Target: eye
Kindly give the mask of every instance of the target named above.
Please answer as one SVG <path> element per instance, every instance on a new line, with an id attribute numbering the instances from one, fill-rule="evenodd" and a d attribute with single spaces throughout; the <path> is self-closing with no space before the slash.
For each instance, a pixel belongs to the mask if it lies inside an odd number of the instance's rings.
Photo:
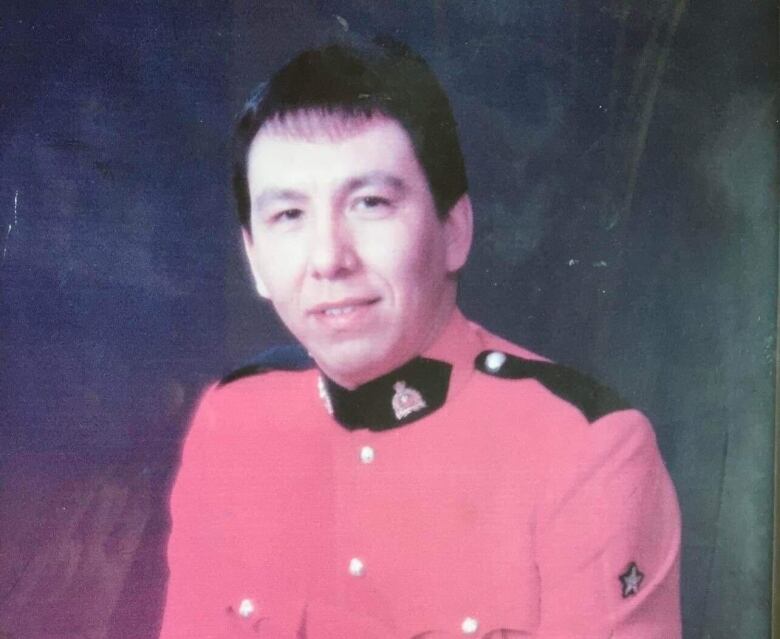
<path id="1" fill-rule="evenodd" d="M 391 206 L 391 201 L 385 197 L 373 195 L 358 197 L 354 204 L 354 208 L 365 211 L 380 210 Z"/>
<path id="2" fill-rule="evenodd" d="M 270 219 L 272 223 L 285 222 L 289 222 L 297 220 L 303 215 L 303 211 L 298 208 L 292 208 L 290 209 L 286 209 L 273 214 Z"/>

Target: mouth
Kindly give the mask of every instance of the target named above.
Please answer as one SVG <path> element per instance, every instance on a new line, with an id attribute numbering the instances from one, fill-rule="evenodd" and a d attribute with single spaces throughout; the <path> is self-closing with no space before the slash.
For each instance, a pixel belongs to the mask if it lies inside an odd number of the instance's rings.
<path id="1" fill-rule="evenodd" d="M 350 298 L 337 301 L 319 304 L 309 309 L 308 314 L 314 317 L 324 319 L 336 319 L 347 318 L 361 314 L 379 301 L 380 297 L 367 297 L 365 298 Z"/>
<path id="2" fill-rule="evenodd" d="M 309 314 L 315 315 L 338 316 L 352 312 L 358 308 L 370 306 L 378 302 L 380 298 L 376 297 L 368 297 L 364 298 L 348 298 L 338 301 L 321 303 L 309 309 Z"/>
<path id="3" fill-rule="evenodd" d="M 326 309 L 321 312 L 326 316 L 331 317 L 335 317 L 339 316 L 346 315 L 354 311 L 356 307 L 355 305 L 347 305 L 349 306 L 338 307 L 334 307 Z"/>

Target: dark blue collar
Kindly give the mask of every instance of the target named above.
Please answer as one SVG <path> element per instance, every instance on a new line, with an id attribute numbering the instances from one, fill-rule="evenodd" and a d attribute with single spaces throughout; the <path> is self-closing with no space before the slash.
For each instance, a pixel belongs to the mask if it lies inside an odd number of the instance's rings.
<path id="1" fill-rule="evenodd" d="M 405 425 L 423 418 L 440 408 L 446 400 L 452 367 L 449 363 L 417 356 L 404 365 L 353 390 L 348 390 L 321 374 L 320 393 L 326 408 L 341 425 L 350 430 L 366 428 L 373 431 L 381 431 Z"/>

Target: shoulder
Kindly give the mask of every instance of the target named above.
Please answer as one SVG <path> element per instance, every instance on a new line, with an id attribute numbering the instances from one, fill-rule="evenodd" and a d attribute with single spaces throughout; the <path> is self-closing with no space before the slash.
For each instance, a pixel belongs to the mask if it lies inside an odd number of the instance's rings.
<path id="1" fill-rule="evenodd" d="M 251 361 L 225 375 L 218 383 L 216 387 L 220 388 L 242 379 L 258 376 L 277 371 L 295 372 L 308 370 L 314 368 L 314 362 L 305 349 L 299 345 L 283 345 L 273 347 L 265 351 Z"/>
<path id="2" fill-rule="evenodd" d="M 311 395 L 311 389 L 316 387 L 312 376 L 317 374 L 313 362 L 304 349 L 296 346 L 278 346 L 269 349 L 210 385 L 203 391 L 191 416 L 185 438 L 185 451 L 198 449 L 203 450 L 205 456 L 215 457 L 224 445 L 226 457 L 234 454 L 236 443 L 257 438 L 261 431 L 257 428 L 258 418 L 262 416 L 266 423 L 281 415 L 294 415 L 297 411 L 308 410 L 310 402 L 302 402 L 301 398 Z"/>
<path id="3" fill-rule="evenodd" d="M 615 391 L 586 374 L 571 367 L 548 360 L 535 353 L 489 333 L 485 332 L 484 344 L 486 348 L 477 355 L 474 362 L 475 369 L 481 373 L 497 380 L 517 381 L 528 380 L 534 381 L 556 398 L 574 407 L 591 423 L 613 413 L 632 408 Z"/>
<path id="4" fill-rule="evenodd" d="M 623 399 L 617 392 L 586 374 L 571 367 L 548 360 L 528 350 L 485 332 L 482 341 L 483 348 L 474 359 L 475 375 L 481 376 L 480 395 L 496 405 L 489 408 L 495 423 L 509 423 L 513 433 L 522 433 L 522 441 L 534 451 L 532 463 L 550 464 L 551 473 L 563 478 L 572 476 L 574 484 L 588 477 L 606 477 L 615 472 L 630 484 L 629 477 L 635 474 L 637 482 L 643 477 L 664 475 L 665 471 L 652 424 L 646 415 Z M 491 386 L 496 387 L 495 396 L 489 396 Z"/>
<path id="5" fill-rule="evenodd" d="M 262 410 L 265 414 L 276 405 L 297 405 L 303 387 L 311 382 L 308 376 L 315 368 L 314 363 L 302 347 L 290 345 L 271 347 L 243 365 L 225 375 L 219 380 L 208 386 L 202 394 L 190 422 L 189 437 L 198 432 L 224 431 L 223 425 L 227 415 L 234 430 L 245 422 L 250 423 L 262 404 Z"/>
<path id="6" fill-rule="evenodd" d="M 567 402 L 577 408 L 591 423 L 613 412 L 625 410 L 631 407 L 616 392 L 585 374 L 567 366 L 544 360 L 527 358 L 509 353 L 503 350 L 485 350 L 478 355 L 475 361 L 475 366 L 478 371 L 496 378 L 510 380 L 535 380 L 558 398 Z"/>

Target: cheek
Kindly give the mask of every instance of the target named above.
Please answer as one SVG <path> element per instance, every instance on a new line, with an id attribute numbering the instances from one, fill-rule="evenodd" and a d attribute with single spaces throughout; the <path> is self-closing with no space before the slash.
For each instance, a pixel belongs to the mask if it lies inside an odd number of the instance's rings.
<path id="1" fill-rule="evenodd" d="M 425 295 L 437 283 L 440 274 L 443 252 L 433 236 L 423 229 L 421 234 L 410 233 L 405 229 L 401 232 L 384 234 L 372 243 L 372 250 L 366 254 L 365 261 L 371 260 L 374 270 L 378 271 L 399 294 L 407 298 Z"/>
<path id="2" fill-rule="evenodd" d="M 408 254 L 407 264 L 410 272 L 423 275 L 424 280 L 437 279 L 444 264 L 444 247 L 442 234 L 437 231 L 438 229 L 427 224 L 422 224 L 407 238 Z"/>
<path id="3" fill-rule="evenodd" d="M 293 247 L 287 247 L 283 242 L 272 246 L 258 246 L 258 270 L 268 290 L 271 300 L 275 305 L 280 304 L 293 297 L 299 289 L 299 285 L 301 268 L 299 251 L 295 251 Z"/>

